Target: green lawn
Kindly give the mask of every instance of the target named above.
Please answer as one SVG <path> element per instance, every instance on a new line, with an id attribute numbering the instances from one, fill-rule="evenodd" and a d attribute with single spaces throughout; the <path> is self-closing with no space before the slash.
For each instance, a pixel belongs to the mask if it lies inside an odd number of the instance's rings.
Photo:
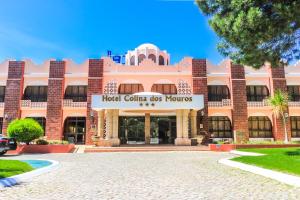
<path id="1" fill-rule="evenodd" d="M 27 163 L 16 160 L 0 160 L 0 178 L 4 178 L 12 176 L 23 173 L 30 171 L 31 171 L 35 168 L 33 168 L 28 164 Z"/>
<path id="2" fill-rule="evenodd" d="M 262 156 L 244 156 L 233 158 L 232 160 L 248 164 L 254 165 L 265 168 L 283 172 L 296 175 L 300 175 L 300 148 L 296 147 L 297 148 L 280 148 L 258 149 L 238 149 L 241 151 L 253 152 L 265 154 L 267 155 Z"/>

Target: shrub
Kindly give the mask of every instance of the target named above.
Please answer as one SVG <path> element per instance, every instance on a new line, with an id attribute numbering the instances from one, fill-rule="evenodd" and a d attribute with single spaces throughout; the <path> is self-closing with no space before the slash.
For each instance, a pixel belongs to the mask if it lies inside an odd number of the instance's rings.
<path id="1" fill-rule="evenodd" d="M 39 145 L 48 145 L 49 143 L 49 142 L 43 139 L 38 139 L 37 141 L 36 139 L 36 144 Z"/>
<path id="2" fill-rule="evenodd" d="M 34 120 L 29 118 L 25 118 L 27 119 L 17 119 L 11 122 L 9 125 L 7 130 L 9 138 L 10 137 L 14 137 L 19 142 L 23 142 L 27 144 L 28 144 L 32 141 L 40 137 L 44 134 L 44 131 L 40 124 Z"/>
<path id="3" fill-rule="evenodd" d="M 69 142 L 65 140 L 48 140 L 49 144 L 69 144 Z"/>

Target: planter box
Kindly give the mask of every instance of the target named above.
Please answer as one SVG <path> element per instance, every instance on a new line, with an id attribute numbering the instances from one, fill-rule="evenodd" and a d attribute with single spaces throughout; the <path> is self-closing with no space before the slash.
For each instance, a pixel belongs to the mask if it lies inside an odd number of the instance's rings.
<path id="1" fill-rule="evenodd" d="M 212 151 L 230 151 L 236 149 L 236 145 L 234 144 L 209 144 L 209 149 Z"/>
<path id="2" fill-rule="evenodd" d="M 209 144 L 209 149 L 212 151 L 229 151 L 237 149 L 254 148 L 281 148 L 296 147 L 300 147 L 300 144 Z"/>
<path id="3" fill-rule="evenodd" d="M 65 145 L 63 144 L 60 144 L 56 145 L 19 145 L 15 151 L 8 151 L 8 154 L 15 154 L 32 153 L 71 153 L 75 149 L 75 145 L 73 144 L 69 144 Z"/>

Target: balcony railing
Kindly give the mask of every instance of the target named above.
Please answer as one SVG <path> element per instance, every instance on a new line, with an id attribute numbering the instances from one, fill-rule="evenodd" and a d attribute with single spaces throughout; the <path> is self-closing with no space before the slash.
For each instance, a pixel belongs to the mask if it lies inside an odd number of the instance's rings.
<path id="1" fill-rule="evenodd" d="M 63 102 L 63 106 L 65 107 L 80 108 L 87 107 L 87 102 L 73 102 L 73 100 L 71 99 L 64 99 Z"/>
<path id="2" fill-rule="evenodd" d="M 0 108 L 4 108 L 4 102 L 0 102 Z"/>
<path id="3" fill-rule="evenodd" d="M 262 107 L 269 106 L 268 102 L 266 101 L 268 100 L 264 100 L 262 101 L 248 101 L 247 103 L 248 107 Z"/>
<path id="4" fill-rule="evenodd" d="M 231 100 L 229 99 L 222 99 L 222 101 L 208 101 L 208 107 L 226 107 L 231 106 Z"/>
<path id="5" fill-rule="evenodd" d="M 21 103 L 21 107 L 32 108 L 47 108 L 47 102 L 31 102 L 31 100 L 22 100 Z"/>
<path id="6" fill-rule="evenodd" d="M 295 101 L 292 101 L 288 102 L 289 107 L 300 107 L 300 102 Z"/>

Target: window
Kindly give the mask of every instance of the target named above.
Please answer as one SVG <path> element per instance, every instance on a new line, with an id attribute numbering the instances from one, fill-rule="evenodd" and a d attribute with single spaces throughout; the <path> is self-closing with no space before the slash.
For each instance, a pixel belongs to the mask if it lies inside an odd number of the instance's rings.
<path id="1" fill-rule="evenodd" d="M 86 118 L 84 117 L 69 117 L 65 120 L 64 127 L 64 134 L 65 140 L 67 140 L 71 143 L 84 143 L 85 139 L 86 125 Z"/>
<path id="2" fill-rule="evenodd" d="M 160 55 L 159 58 L 159 65 L 164 65 L 165 61 L 164 63 L 164 57 Z"/>
<path id="3" fill-rule="evenodd" d="M 140 92 L 143 92 L 144 90 L 143 85 L 141 84 L 120 84 L 118 93 L 121 94 L 132 94 Z"/>
<path id="4" fill-rule="evenodd" d="M 300 137 L 300 116 L 292 116 L 290 117 L 291 127 L 291 136 L 294 137 Z"/>
<path id="5" fill-rule="evenodd" d="M 290 101 L 300 101 L 300 90 L 299 92 L 300 87 L 295 85 L 293 86 L 287 86 L 288 92 L 290 99 Z"/>
<path id="6" fill-rule="evenodd" d="M 153 54 L 151 54 L 147 57 L 150 59 L 154 62 L 156 63 L 156 56 Z"/>
<path id="7" fill-rule="evenodd" d="M 155 92 L 163 94 L 177 94 L 177 89 L 175 85 L 176 84 L 154 84 L 153 86 L 152 84 L 151 92 Z"/>
<path id="8" fill-rule="evenodd" d="M 208 118 L 209 122 L 209 132 L 211 133 L 211 137 L 214 138 L 232 138 L 232 130 L 231 123 L 229 118 L 225 116 L 214 116 Z"/>
<path id="9" fill-rule="evenodd" d="M 209 85 L 208 88 L 208 101 L 222 101 L 222 99 L 230 99 L 230 97 L 229 88 L 225 85 Z"/>
<path id="10" fill-rule="evenodd" d="M 0 134 L 2 134 L 3 120 L 3 118 L 0 118 Z"/>
<path id="11" fill-rule="evenodd" d="M 27 86 L 24 93 L 24 100 L 31 100 L 33 102 L 47 102 L 47 95 L 48 87 L 46 86 Z"/>
<path id="12" fill-rule="evenodd" d="M 260 116 L 256 117 L 249 117 L 248 122 L 249 134 L 250 138 L 271 138 L 273 137 L 272 130 L 272 126 L 271 122 L 268 117 L 264 116 Z"/>
<path id="13" fill-rule="evenodd" d="M 68 86 L 66 89 L 64 99 L 71 99 L 75 102 L 86 102 L 87 100 L 87 86 Z"/>
<path id="14" fill-rule="evenodd" d="M 133 65 L 131 66 L 135 65 L 135 56 L 131 56 L 130 61 L 130 65 Z"/>
<path id="15" fill-rule="evenodd" d="M 267 87 L 265 86 L 249 86 L 245 87 L 247 88 L 247 101 L 262 101 L 269 96 L 269 91 Z"/>
<path id="16" fill-rule="evenodd" d="M 39 123 L 42 127 L 44 129 L 44 133 L 45 135 L 46 125 L 46 118 L 44 117 L 27 117 L 33 119 Z"/>
<path id="17" fill-rule="evenodd" d="M 4 102 L 5 96 L 5 91 L 6 87 L 4 86 L 0 86 L 0 102 Z"/>
<path id="18" fill-rule="evenodd" d="M 143 54 L 140 54 L 138 57 L 138 64 L 139 64 L 147 57 Z"/>

